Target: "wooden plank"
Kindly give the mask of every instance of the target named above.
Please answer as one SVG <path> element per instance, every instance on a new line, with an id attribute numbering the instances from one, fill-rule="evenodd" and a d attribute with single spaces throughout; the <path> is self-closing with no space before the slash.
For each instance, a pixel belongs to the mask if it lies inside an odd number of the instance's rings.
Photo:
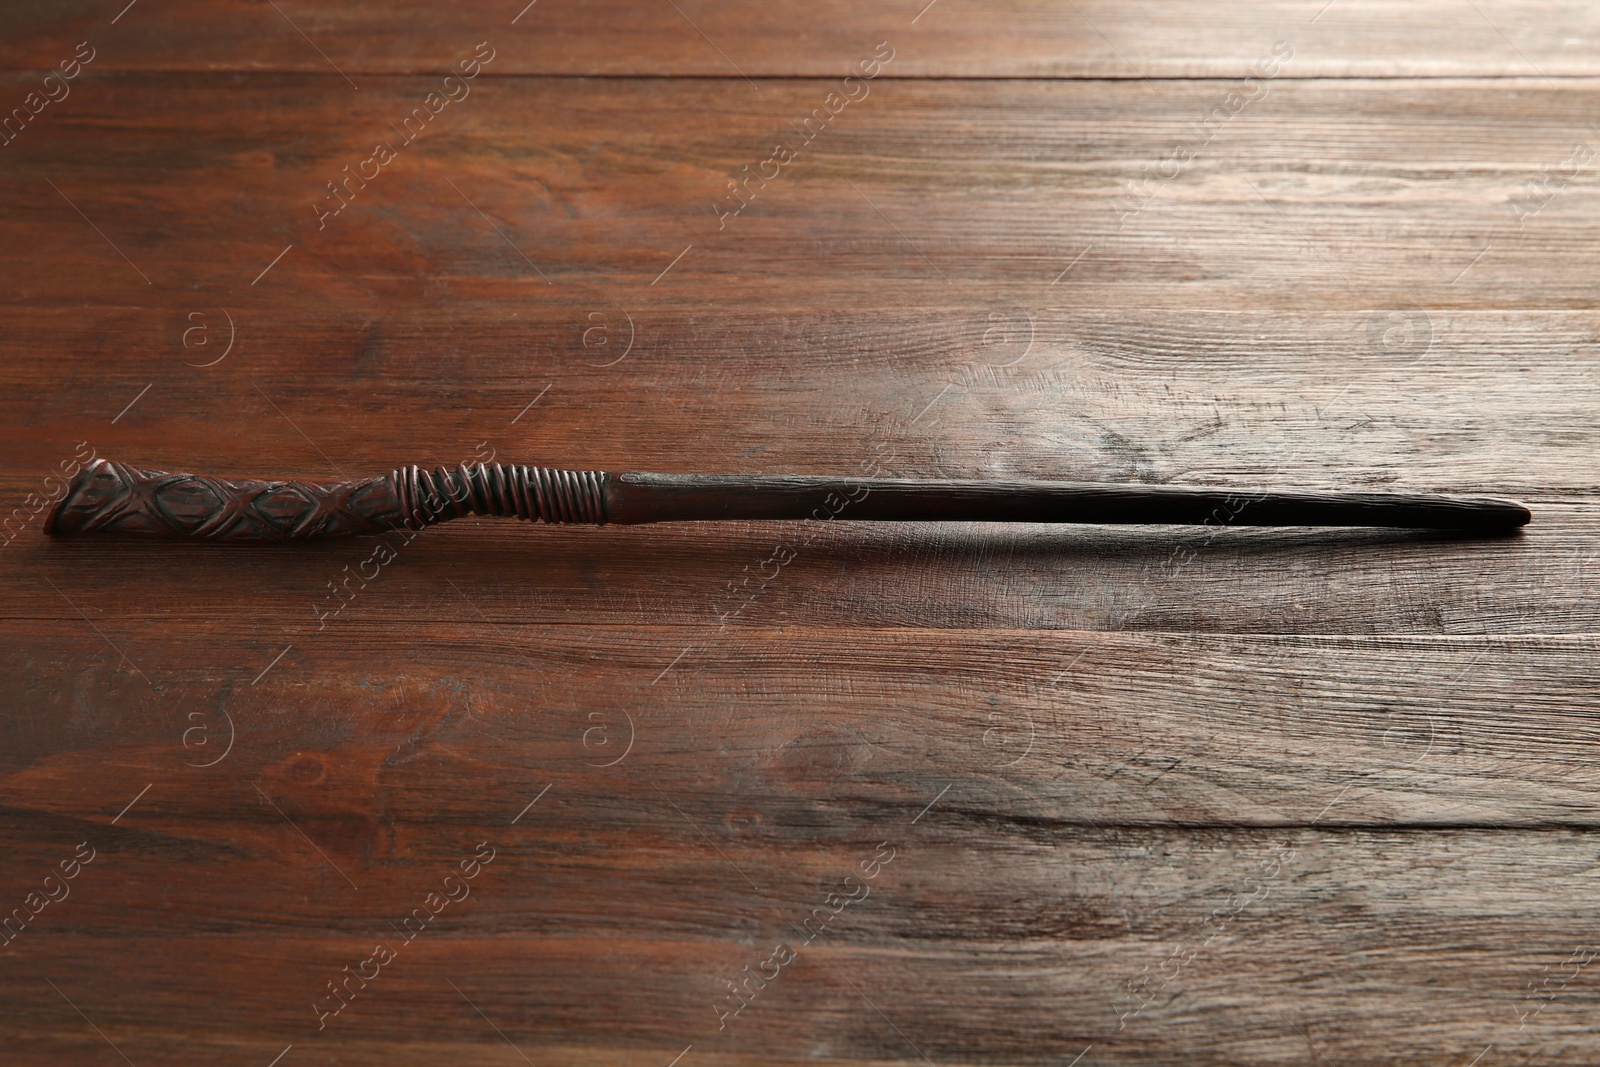
<path id="1" fill-rule="evenodd" d="M 308 75 L 252 78 L 129 75 L 82 82 L 62 114 L 43 114 L 6 148 L 13 180 L 0 195 L 0 268 L 19 281 L 0 296 L 9 305 L 161 306 L 174 313 L 230 304 L 249 321 L 336 308 L 348 315 L 482 308 L 526 318 L 572 296 L 629 309 L 807 304 L 840 312 L 896 306 L 1194 307 L 1248 311 L 1586 308 L 1597 238 L 1585 150 L 1600 84 L 1397 82 L 1285 82 L 1237 114 L 1207 120 L 1228 94 L 1217 82 L 883 82 L 807 140 L 803 121 L 830 93 L 827 82 L 778 82 L 752 101 L 748 85 L 726 80 L 511 79 L 485 83 L 432 119 L 422 139 L 408 145 L 396 131 L 430 91 L 426 78 L 379 78 L 349 100 Z M 352 177 L 382 141 L 397 155 L 361 189 Z M 794 161 L 765 165 L 781 137 Z"/>
<path id="2" fill-rule="evenodd" d="M 491 448 L 500 459 L 557 466 L 760 473 L 859 473 L 875 464 L 903 476 L 1064 478 L 1100 481 L 1493 492 L 1551 503 L 1550 522 L 1591 494 L 1600 385 L 1595 356 L 1600 317 L 1591 312 L 1093 310 L 977 304 L 879 312 L 799 307 L 693 309 L 572 301 L 506 322 L 494 308 L 377 318 L 328 312 L 292 317 L 235 307 L 234 353 L 223 306 L 198 298 L 189 313 L 161 308 L 0 309 L 0 383 L 15 395 L 13 418 L 0 427 L 11 465 L 0 477 L 12 508 L 80 449 L 163 469 L 321 479 L 386 471 L 406 462 L 453 465 Z M 58 354 L 103 351 L 114 336 L 118 366 Z M 1411 331 L 1392 347 L 1383 340 L 1388 330 Z M 395 441 L 391 419 L 411 429 Z"/>
<path id="3" fill-rule="evenodd" d="M 145 630 L 104 614 L 64 623 L 7 624 L 16 656 L 0 680 L 7 704 L 0 795 L 12 810 L 103 827 L 142 789 L 140 825 L 188 848 L 233 847 L 274 863 L 304 846 L 261 802 L 258 785 L 296 819 L 321 828 L 324 851 L 353 874 L 389 862 L 397 827 L 479 826 L 489 802 L 508 822 L 547 784 L 556 807 L 582 814 L 591 833 L 623 833 L 634 807 L 667 791 L 695 820 L 724 819 L 729 792 L 745 794 L 731 851 L 760 863 L 775 862 L 793 833 L 818 841 L 873 833 L 874 820 L 912 815 L 952 781 L 952 804 L 1044 826 L 1191 825 L 1600 826 L 1593 757 L 1597 717 L 1588 671 L 1594 637 L 1290 637 L 913 630 L 850 626 L 705 628 L 401 624 L 388 613 L 332 619 L 324 633 L 273 634 L 217 616 Z M 86 613 L 96 610 L 94 594 L 69 586 Z"/>
<path id="4" fill-rule="evenodd" d="M 101 847 L 64 901 L 50 905 L 13 941 L 0 983 L 27 1064 L 67 1050 L 111 1058 L 84 1018 L 135 1062 L 159 1060 L 159 1047 L 189 1038 L 265 1062 L 291 1042 L 304 1062 L 370 1062 L 416 1043 L 426 1063 L 449 1047 L 486 1063 L 511 1054 L 483 1017 L 536 1063 L 571 1054 L 576 1062 L 665 1063 L 688 1047 L 710 1063 L 770 1054 L 784 1063 L 818 1055 L 842 1063 L 933 1062 L 1068 1062 L 1089 1047 L 1096 1063 L 1163 1063 L 1178 1046 L 1197 1062 L 1304 1063 L 1313 1049 L 1335 1062 L 1466 1062 L 1492 1044 L 1498 1062 L 1583 1063 L 1592 1050 L 1594 923 L 1570 903 L 1593 879 L 1593 834 L 1564 832 L 1075 830 L 978 817 L 950 795 L 914 826 L 901 814 L 861 838 L 796 848 L 780 863 L 756 868 L 737 850 L 724 860 L 660 799 L 631 815 L 631 842 L 583 836 L 580 811 L 553 811 L 518 837 L 509 827 L 441 836 L 369 874 L 351 891 L 314 855 L 278 865 L 242 900 L 216 890 L 221 854 L 163 846 L 134 819 L 92 832 Z M 373 953 L 373 942 L 400 943 L 393 924 L 419 906 L 484 832 L 498 846 L 460 901 L 444 907 L 319 1030 L 315 996 Z M 84 835 L 5 820 L 28 867 L 6 878 L 11 895 L 29 891 L 39 866 Z M 727 982 L 755 972 L 785 942 L 796 957 L 729 1019 Z M 798 926 L 836 890 L 859 898 L 809 931 Z M 162 904 L 138 909 L 148 928 L 127 932 L 120 901 L 160 893 Z M 869 881 L 859 871 L 882 842 L 894 853 Z M 148 967 L 176 950 L 185 967 Z M 110 923 L 123 929 L 113 941 L 92 931 Z M 727 826 L 700 824 L 726 840 Z"/>
<path id="5" fill-rule="evenodd" d="M 417 1 L 324 8 L 298 2 L 240 8 L 213 0 L 182 1 L 95 12 L 64 5 L 36 5 L 17 15 L 18 24 L 0 48 L 0 69 L 44 69 L 57 65 L 85 38 L 98 48 L 91 70 L 304 71 L 339 80 L 341 72 L 365 90 L 360 74 L 448 72 L 483 39 L 496 49 L 491 74 L 742 76 L 843 76 L 881 41 L 891 41 L 897 53 L 885 77 L 1242 77 L 1281 40 L 1294 49 L 1284 74 L 1299 77 L 1486 76 L 1596 75 L 1600 20 L 1591 5 L 1572 0 L 1528 4 L 1507 0 L 1479 0 L 1467 7 L 1439 0 L 1401 5 L 1362 0 L 1253 0 L 1196 6 L 1176 0 L 1080 0 L 1076 2 L 924 0 L 864 5 L 835 0 L 773 0 L 756 13 L 697 0 L 661 5 L 609 0 L 429 4 Z"/>

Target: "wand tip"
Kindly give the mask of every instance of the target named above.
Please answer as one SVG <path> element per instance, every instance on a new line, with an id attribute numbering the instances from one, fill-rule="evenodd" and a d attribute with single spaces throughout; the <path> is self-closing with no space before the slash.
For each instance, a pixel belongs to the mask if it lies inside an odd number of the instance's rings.
<path id="1" fill-rule="evenodd" d="M 1476 525 L 1507 529 L 1519 528 L 1528 524 L 1532 517 L 1530 509 L 1518 501 L 1488 498 L 1471 501 L 1477 516 L 1482 522 Z"/>

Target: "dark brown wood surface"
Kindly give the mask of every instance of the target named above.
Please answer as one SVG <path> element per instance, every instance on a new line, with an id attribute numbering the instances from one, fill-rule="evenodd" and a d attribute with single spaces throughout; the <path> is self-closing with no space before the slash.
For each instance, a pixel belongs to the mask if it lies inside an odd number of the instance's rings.
<path id="1" fill-rule="evenodd" d="M 1587 3 L 1161 2 L 642 3 L 136 4 L 13 6 L 0 60 L 0 200 L 0 920 L 0 1064 L 610 1064 L 1594 1064 L 1600 1003 L 1600 730 L 1595 663 L 1600 647 L 1600 372 L 1597 12 Z M 464 519 L 408 537 L 284 546 L 50 541 L 41 529 L 63 473 L 95 456 L 166 470 L 340 481 L 412 463 L 509 462 L 592 469 L 1036 479 L 1510 495 L 1531 505 L 1533 525 L 1489 541 L 1418 532 L 726 522 L 588 530 Z M 408 142 L 397 129 L 483 41 L 494 58 Z M 804 124 L 883 43 L 894 57 L 808 141 Z M 394 157 L 338 201 L 329 191 L 383 142 Z M 70 81 L 44 79 L 87 40 L 93 56 Z M 780 141 L 796 150 L 765 185 L 750 180 Z"/>

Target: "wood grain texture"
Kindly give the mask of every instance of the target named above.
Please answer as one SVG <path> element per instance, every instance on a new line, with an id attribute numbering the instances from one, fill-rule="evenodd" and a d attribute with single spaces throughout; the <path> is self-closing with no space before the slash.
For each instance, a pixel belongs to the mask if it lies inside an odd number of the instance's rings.
<path id="1" fill-rule="evenodd" d="M 692 1042 L 695 1053 L 723 1064 L 780 1047 L 780 1062 L 799 1063 L 810 1053 L 861 1063 L 911 1061 L 904 1033 L 934 1061 L 1049 1062 L 1091 1046 L 1106 1061 L 1139 1062 L 1181 1041 L 1202 1062 L 1304 1063 L 1310 1043 L 1330 1058 L 1370 1057 L 1368 1026 L 1388 1028 L 1398 1062 L 1427 1063 L 1414 1049 L 1474 1053 L 1487 1045 L 1544 1061 L 1578 1064 L 1593 991 L 1575 989 L 1536 1015 L 1526 988 L 1593 940 L 1593 927 L 1559 899 L 1589 878 L 1591 835 L 1566 833 L 1403 832 L 1021 832 L 948 820 L 890 832 L 896 852 L 862 901 L 846 909 L 720 1033 L 714 1008 L 722 981 L 796 934 L 788 927 L 878 843 L 842 844 L 790 858 L 788 871 L 747 867 L 766 891 L 752 890 L 665 804 L 646 821 L 658 845 L 621 864 L 608 841 L 569 842 L 559 810 L 483 869 L 470 896 L 447 909 L 319 1034 L 309 992 L 393 933 L 384 918 L 406 914 L 455 862 L 458 850 L 416 851 L 353 891 L 334 878 L 274 879 L 270 920 L 235 930 L 196 886 L 171 892 L 168 901 L 211 929 L 192 933 L 194 965 L 132 991 L 95 966 L 94 918 L 111 910 L 89 899 L 93 874 L 139 884 L 166 874 L 129 851 L 99 854 L 56 923 L 57 966 L 74 976 L 60 985 L 136 1062 L 181 1033 L 271 1059 L 289 1035 L 307 1059 L 348 1047 L 357 1063 L 416 1044 L 423 1063 L 448 1048 L 498 1064 L 513 1054 L 474 1007 L 535 1061 L 663 1063 Z M 49 986 L 11 968 L 3 982 L 9 996 L 40 1023 L 38 1059 L 65 1047 L 92 1056 L 80 1019 Z M 596 879 L 657 904 L 643 915 L 592 892 Z M 1456 962 L 1419 989 L 1405 980 L 1443 953 Z M 172 859 L 181 870 L 204 871 L 211 849 Z M 734 914 L 704 908 L 707 893 L 739 898 Z M 540 900 L 587 917 L 552 925 Z M 1179 954 L 1153 998 L 1139 985 Z M 371 916 L 341 918 L 356 895 L 370 899 Z M 133 951 L 159 945 L 153 931 L 128 936 Z M 1016 913 L 1013 886 L 1036 900 L 1025 915 Z M 987 878 L 956 874 L 983 856 Z M 1489 877 L 1497 882 L 1492 896 L 1465 885 Z M 208 1003 L 205 1018 L 187 1017 L 196 1000 Z"/>
<path id="2" fill-rule="evenodd" d="M 774 0 L 755 10 L 697 0 L 648 5 L 624 0 L 551 0 L 433 4 L 421 0 L 330 8 L 299 2 L 244 5 L 202 0 L 136 7 L 110 26 L 111 15 L 56 1 L 16 12 L 16 29 L 0 47 L 0 70 L 54 67 L 85 37 L 105 46 L 92 65 L 105 70 L 308 72 L 335 78 L 372 74 L 450 72 L 464 50 L 487 38 L 498 50 L 494 74 L 752 77 L 841 77 L 882 39 L 900 50 L 885 76 L 1063 78 L 1238 77 L 1282 39 L 1296 47 L 1291 77 L 1589 76 L 1600 72 L 1600 14 L 1581 0 L 1477 0 L 1469 5 L 1433 0 L 1402 5 L 1366 0 L 1239 0 L 1200 6 L 1180 0 L 997 0 L 902 0 L 865 6 L 841 0 Z"/>
<path id="3" fill-rule="evenodd" d="M 331 7 L 143 1 L 96 10 L 51 3 L 11 12 L 0 50 L 0 118 L 88 39 L 96 52 L 57 99 L 0 134 L 0 1019 L 6 1064 L 906 1064 L 1594 1064 L 1597 931 L 1588 910 L 1600 823 L 1596 689 L 1600 313 L 1595 312 L 1596 12 L 1576 2 L 971 3 L 719 5 L 612 1 Z M 491 460 L 590 469 L 1022 479 L 1509 495 L 1536 514 L 1519 536 L 1485 541 L 1413 532 L 715 522 L 593 529 L 461 521 L 383 542 L 291 546 L 51 542 L 41 525 L 68 472 L 98 456 L 160 469 L 324 481 Z M 895 52 L 859 100 L 816 114 L 881 41 Z M 462 99 L 426 103 L 480 41 L 494 50 Z"/>
<path id="4" fill-rule="evenodd" d="M 245 325 L 326 308 L 385 330 L 390 316 L 477 312 L 504 325 L 538 319 L 575 297 L 592 305 L 565 326 L 581 337 L 591 312 L 736 305 L 745 310 L 782 306 L 841 316 L 954 305 L 983 317 L 1010 308 L 1155 308 L 1297 313 L 1355 310 L 1381 315 L 1357 335 L 1405 369 L 1426 349 L 1426 320 L 1390 322 L 1389 313 L 1591 308 L 1597 244 L 1593 181 L 1600 82 L 1273 81 L 1236 114 L 1227 113 L 1228 82 L 879 81 L 822 127 L 803 125 L 838 86 L 827 80 L 784 81 L 757 92 L 738 79 L 476 79 L 466 99 L 445 105 L 408 144 L 403 120 L 423 106 L 437 79 L 375 78 L 357 94 L 310 76 L 99 74 L 88 68 L 59 110 L 46 110 L 8 146 L 0 266 L 17 279 L 0 297 L 7 305 L 163 306 L 177 326 L 188 312 L 230 308 Z M 380 142 L 396 154 L 363 188 L 356 185 Z M 7 74 L 0 87 L 21 100 L 38 78 Z M 780 141 L 794 160 L 763 167 Z M 1555 255 L 1571 269 L 1544 270 Z"/>
<path id="5" fill-rule="evenodd" d="M 1 790 L 12 805 L 103 825 L 145 783 L 220 757 L 232 722 L 240 743 L 225 765 L 196 778 L 192 797 L 140 802 L 145 825 L 182 838 L 189 819 L 205 818 L 204 838 L 260 804 L 249 782 L 278 782 L 304 796 L 310 818 L 352 819 L 337 850 L 359 867 L 384 861 L 394 827 L 458 818 L 432 797 L 513 796 L 535 774 L 601 821 L 626 820 L 627 796 L 653 781 L 691 810 L 747 785 L 762 813 L 748 826 L 758 844 L 769 826 L 828 833 L 854 825 L 854 808 L 916 811 L 960 769 L 961 793 L 975 818 L 1071 825 L 1480 825 L 1597 827 L 1600 801 L 1590 786 L 1598 713 L 1580 701 L 1592 636 L 1341 637 L 921 628 L 528 626 L 438 622 L 410 641 L 404 666 L 382 657 L 416 627 L 352 609 L 296 636 L 290 651 L 256 682 L 284 645 L 246 625 L 219 623 L 174 645 L 127 626 L 39 621 L 5 681 L 20 696 L 7 729 Z M 115 742 L 92 741 L 80 693 L 104 692 L 119 711 Z M 341 769 L 365 782 L 348 793 L 335 779 Z M 471 804 L 463 825 L 479 827 L 482 814 Z"/>

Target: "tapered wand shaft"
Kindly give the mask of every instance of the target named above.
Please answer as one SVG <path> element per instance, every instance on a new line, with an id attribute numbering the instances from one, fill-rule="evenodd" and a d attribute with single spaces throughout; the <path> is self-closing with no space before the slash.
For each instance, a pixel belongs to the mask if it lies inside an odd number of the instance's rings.
<path id="1" fill-rule="evenodd" d="M 1501 531 L 1527 524 L 1531 513 L 1517 502 L 1490 498 L 1415 494 L 1260 490 L 1034 481 L 948 481 L 808 476 L 611 473 L 499 464 L 464 464 L 455 469 L 404 467 L 388 474 L 339 483 L 239 480 L 147 470 L 101 459 L 77 473 L 44 527 L 52 535 L 112 534 L 214 540 L 297 540 L 411 529 L 471 514 L 556 523 L 629 524 L 692 520 L 835 519 L 878 521 L 979 521 L 1059 523 L 1413 527 L 1473 531 Z"/>

